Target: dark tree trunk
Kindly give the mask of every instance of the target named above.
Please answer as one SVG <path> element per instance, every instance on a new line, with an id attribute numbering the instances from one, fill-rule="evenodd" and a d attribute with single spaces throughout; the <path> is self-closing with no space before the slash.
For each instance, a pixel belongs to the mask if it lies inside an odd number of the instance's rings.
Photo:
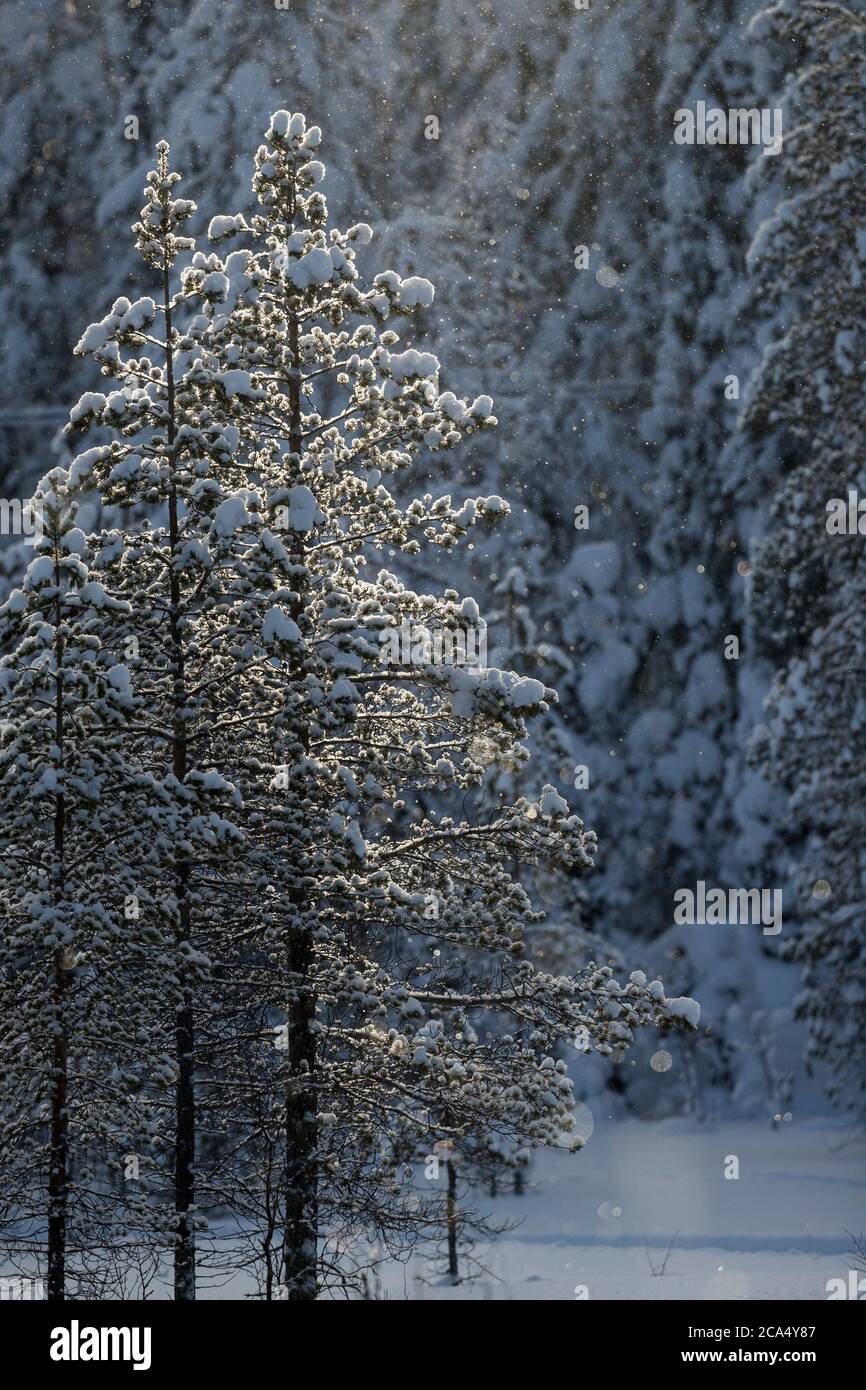
<path id="1" fill-rule="evenodd" d="M 288 1026 L 289 1067 L 286 1102 L 286 1220 L 283 1280 L 289 1301 L 309 1301 L 315 1299 L 317 1291 L 317 1259 L 318 1213 L 316 1155 L 317 1143 L 316 1095 L 312 1082 L 316 1059 L 315 1036 L 312 1026 L 315 1018 L 315 994 L 310 978 L 312 951 L 308 936 L 295 931 L 288 945 L 287 958 L 291 995 Z"/>
<path id="2" fill-rule="evenodd" d="M 53 990 L 56 1027 L 52 1051 L 51 1143 L 49 1165 L 48 1249 L 48 1301 L 65 1301 L 65 1273 L 69 1143 L 68 1132 L 68 1040 L 65 1018 L 65 995 L 68 984 L 68 972 L 65 968 L 62 950 L 55 955 Z"/>
<path id="3" fill-rule="evenodd" d="M 67 1223 L 69 1144 L 68 1111 L 68 1035 L 65 1000 L 69 982 L 69 963 L 61 946 L 54 953 L 53 977 L 54 1035 L 52 1045 L 51 1127 L 48 1193 L 48 1301 L 64 1301 Z M 58 771 L 62 773 L 64 764 L 64 699 L 62 617 L 60 597 L 59 537 L 55 537 L 54 577 L 56 591 L 55 608 L 55 624 L 57 635 L 55 643 L 56 678 L 55 691 L 55 741 L 59 751 Z M 53 896 L 57 905 L 62 901 L 65 885 L 64 845 L 65 827 L 65 800 L 62 787 L 55 797 L 54 816 L 54 873 Z"/>
<path id="4" fill-rule="evenodd" d="M 286 1151 L 283 1280 L 289 1301 L 312 1301 L 317 1295 L 318 1195 L 317 1144 L 316 1040 L 315 1035 L 316 997 L 313 974 L 314 950 L 308 931 L 296 922 L 290 926 L 286 944 L 286 965 L 288 980 L 287 1050 L 289 1070 L 286 1093 Z M 298 314 L 288 311 L 292 368 L 288 383 L 290 410 L 290 450 L 299 457 L 302 449 L 301 383 Z M 305 562 L 303 539 L 298 533 L 292 537 L 292 560 L 300 568 Z M 306 726 L 299 731 L 298 753 L 309 752 L 309 735 Z M 298 600 L 293 607 L 296 620 L 304 608 L 303 582 L 299 582 Z M 300 912 L 306 899 L 302 885 L 293 896 L 295 911 Z"/>
<path id="5" fill-rule="evenodd" d="M 175 880 L 178 905 L 177 943 L 182 997 L 175 1020 L 175 1057 L 178 1070 L 176 1088 L 174 1200 L 176 1217 L 174 1291 L 177 1301 L 195 1300 L 195 1229 L 190 1212 L 195 1200 L 195 1179 L 194 1174 L 196 1127 L 195 1090 L 195 1033 L 191 983 L 185 978 L 184 951 L 192 939 L 189 894 L 189 862 L 180 855 L 176 863 Z M 177 495 L 172 481 L 169 498 L 169 533 L 171 557 L 169 634 L 173 658 L 173 709 L 172 768 L 175 778 L 183 784 L 188 770 L 188 743 L 184 713 L 187 702 L 181 610 L 180 582 L 174 566 L 179 537 Z M 167 436 L 172 471 L 175 464 L 173 453 L 176 431 L 176 418 L 169 269 L 166 260 L 163 275 L 166 345 L 166 372 L 168 415 Z"/>
<path id="6" fill-rule="evenodd" d="M 447 1233 L 448 1273 L 454 1283 L 459 1282 L 458 1252 L 458 1240 L 457 1174 L 453 1160 L 450 1157 L 447 1161 Z"/>

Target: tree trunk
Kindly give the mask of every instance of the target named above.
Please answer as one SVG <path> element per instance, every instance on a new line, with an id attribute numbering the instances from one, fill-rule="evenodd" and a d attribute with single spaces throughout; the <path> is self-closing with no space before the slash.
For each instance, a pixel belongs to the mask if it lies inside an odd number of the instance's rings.
<path id="1" fill-rule="evenodd" d="M 306 933 L 292 932 L 287 951 L 287 967 L 290 977 L 289 1019 L 288 1024 L 289 1074 L 286 1099 L 286 1215 L 283 1280 L 289 1301 L 314 1301 L 317 1291 L 317 1260 L 318 1214 L 316 1156 L 317 1140 L 316 1094 L 312 1082 L 316 1059 L 315 1035 L 311 1026 L 315 1018 L 315 994 L 310 978 L 312 948 Z"/>
<path id="2" fill-rule="evenodd" d="M 458 1251 L 457 1238 L 457 1181 L 456 1168 L 451 1157 L 447 1161 L 447 1231 L 448 1273 L 454 1284 L 459 1283 Z"/>
<path id="3" fill-rule="evenodd" d="M 175 1016 L 175 1056 L 177 1067 L 175 1133 L 174 1199 L 176 1218 L 174 1273 L 174 1297 L 180 1301 L 193 1301 L 195 1297 L 195 1228 L 190 1212 L 195 1200 L 194 1170 L 196 1127 L 195 1098 L 195 1039 L 192 988 L 185 976 L 184 951 L 192 939 L 189 894 L 189 862 L 180 854 L 175 867 L 175 883 L 178 906 L 177 946 L 182 1000 Z M 187 704 L 181 610 L 180 581 L 173 566 L 179 538 L 176 487 L 172 481 L 169 498 L 169 532 L 171 560 L 169 634 L 173 655 L 173 713 L 172 768 L 175 778 L 183 784 L 188 770 L 188 747 L 184 712 Z M 173 447 L 176 433 L 176 419 L 169 270 L 166 262 L 163 273 L 166 344 L 166 372 L 168 415 L 167 436 L 172 471 L 174 467 Z"/>
<path id="4" fill-rule="evenodd" d="M 68 1172 L 68 1041 L 65 1018 L 65 995 L 68 984 L 68 971 L 64 968 L 63 951 L 55 952 L 53 995 L 56 1024 L 52 1050 L 51 1138 L 49 1166 L 48 1246 L 48 1301 L 65 1301 L 65 1272 Z"/>
<path id="5" fill-rule="evenodd" d="M 65 998 L 69 981 L 69 970 L 64 950 L 61 946 L 54 953 L 53 978 L 54 1032 L 52 1048 L 51 1128 L 48 1193 L 48 1301 L 64 1301 L 67 1221 L 69 1144 L 68 1119 L 68 1036 L 65 1012 Z M 59 536 L 55 540 L 55 624 L 57 635 L 55 643 L 56 680 L 55 685 L 55 741 L 59 751 L 58 770 L 62 775 L 64 761 L 64 720 L 63 639 L 60 633 L 62 618 L 60 599 Z M 62 787 L 55 797 L 54 816 L 54 875 L 53 894 L 56 905 L 62 901 L 65 884 L 64 849 L 65 821 L 65 801 Z"/>
<path id="6" fill-rule="evenodd" d="M 288 1301 L 312 1301 L 317 1295 L 318 1195 L 317 1148 L 316 1040 L 315 1035 L 316 996 L 312 972 L 314 953 L 308 930 L 296 923 L 290 927 L 286 943 L 286 966 L 288 977 L 287 1041 L 289 1070 L 286 1094 L 286 1129 L 285 1218 L 283 1276 Z M 299 457 L 302 449 L 301 384 L 298 314 L 288 311 L 292 368 L 288 384 L 290 407 L 290 450 Z M 292 561 L 299 567 L 305 563 L 304 544 L 300 533 L 292 536 Z M 304 606 L 303 583 L 299 582 L 298 600 L 293 606 L 293 617 L 299 618 Z M 301 885 L 293 896 L 293 905 L 298 912 L 304 907 L 305 893 Z M 300 732 L 299 752 L 309 753 L 309 734 L 305 726 Z"/>

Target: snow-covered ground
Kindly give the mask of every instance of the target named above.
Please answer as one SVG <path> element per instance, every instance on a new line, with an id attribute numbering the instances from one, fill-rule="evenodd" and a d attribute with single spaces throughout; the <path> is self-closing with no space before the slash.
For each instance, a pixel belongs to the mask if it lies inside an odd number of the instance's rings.
<path id="1" fill-rule="evenodd" d="M 586 1147 L 580 1153 L 546 1152 L 536 1155 L 523 1196 L 475 1194 L 475 1205 L 499 1225 L 520 1223 L 473 1252 L 486 1271 L 453 1287 L 427 1256 L 379 1266 L 380 1282 L 371 1286 L 372 1296 L 392 1300 L 826 1300 L 828 1279 L 848 1280 L 854 1238 L 866 1233 L 866 1139 L 856 1136 L 837 1118 L 790 1119 L 773 1128 L 763 1119 L 738 1119 L 715 1124 L 679 1119 L 659 1121 L 615 1120 L 595 1113 Z M 202 1281 L 199 1298 L 241 1300 L 255 1296 L 248 1276 Z M 740 1177 L 724 1177 L 736 1158 Z M 165 1285 L 150 1296 L 168 1297 L 168 1272 Z M 589 1130 L 587 1108 L 577 1110 Z"/>
<path id="2" fill-rule="evenodd" d="M 383 1296 L 398 1299 L 596 1299 L 663 1300 L 696 1299 L 750 1300 L 827 1299 L 827 1280 L 848 1277 L 851 1236 L 866 1231 L 866 1146 L 836 1120 L 785 1120 L 774 1130 L 763 1119 L 702 1126 L 679 1119 L 661 1122 L 607 1121 L 598 1118 L 584 1151 L 574 1155 L 547 1152 L 536 1159 L 525 1196 L 482 1197 L 479 1204 L 497 1220 L 519 1219 L 521 1224 L 478 1252 L 490 1274 L 452 1289 L 422 1260 L 384 1270 Z M 732 1156 L 739 1160 L 739 1179 L 725 1179 L 725 1168 L 733 1172 Z"/>

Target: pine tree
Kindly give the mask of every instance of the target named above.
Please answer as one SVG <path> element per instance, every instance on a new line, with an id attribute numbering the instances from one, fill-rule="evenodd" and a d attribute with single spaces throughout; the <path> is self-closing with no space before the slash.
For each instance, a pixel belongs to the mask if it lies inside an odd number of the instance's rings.
<path id="1" fill-rule="evenodd" d="M 125 921 L 124 907 L 139 900 L 140 884 L 126 851 L 150 805 L 150 790 L 127 757 L 123 741 L 138 710 L 123 657 L 127 605 L 108 594 L 95 575 L 91 551 L 70 507 L 59 497 L 60 475 L 49 475 L 32 503 L 42 526 L 35 557 L 0 612 L 6 655 L 0 664 L 4 718 L 0 751 L 0 782 L 4 835 L 0 867 L 0 1064 L 4 1097 L 0 1121 L 0 1184 L 3 1194 L 3 1244 L 30 1276 L 47 1268 L 47 1298 L 102 1295 L 112 1263 L 123 1264 L 124 1226 L 139 1226 L 137 1193 L 122 1184 L 123 1155 L 143 1153 L 148 1144 L 152 1118 L 142 1103 L 147 1038 L 142 1003 L 148 974 L 147 959 L 159 942 L 145 922 Z"/>
<path id="2" fill-rule="evenodd" d="M 209 345 L 223 364 L 220 390 L 235 392 L 239 449 L 271 553 L 284 534 L 288 576 L 265 615 L 261 635 L 274 658 L 259 674 L 261 766 L 230 764 L 243 801 L 242 823 L 269 889 L 246 940 L 280 968 L 261 975 L 261 1004 L 284 1018 L 285 1048 L 273 1050 L 284 1088 L 283 1252 L 280 1282 L 291 1300 L 313 1297 L 318 1286 L 317 1240 L 325 1242 L 320 1276 L 328 1284 L 341 1262 L 327 1247 L 331 1234 L 364 1231 L 405 1240 L 407 1224 L 423 1228 L 426 1212 L 395 1204 L 399 1167 L 442 1140 L 487 1143 L 492 1134 L 519 1136 L 527 1145 L 556 1142 L 569 1130 L 570 1083 L 551 1049 L 579 1033 L 604 1052 L 629 1042 L 635 1024 L 693 1014 L 691 1003 L 673 1006 L 638 972 L 621 988 L 607 967 L 590 966 L 576 979 L 545 974 L 523 959 L 525 931 L 539 916 L 511 867 L 555 859 L 564 871 L 589 866 L 592 839 L 552 786 L 498 808 L 485 826 L 453 814 L 466 794 L 480 786 L 490 761 L 513 761 L 528 718 L 547 709 L 553 694 L 540 681 L 509 672 L 436 662 L 423 640 L 399 658 L 392 638 L 407 622 L 414 632 L 458 632 L 480 621 L 475 600 L 416 593 L 388 570 L 364 574 L 374 554 L 413 556 L 422 545 L 452 548 L 471 527 L 508 511 L 500 497 L 420 497 L 401 506 L 387 484 L 426 450 L 436 456 L 495 424 L 489 398 L 466 402 L 438 388 L 439 364 L 434 355 L 398 346 L 393 324 L 433 299 L 430 282 L 385 271 L 363 289 L 356 257 L 372 236 L 367 224 L 328 229 L 318 131 L 300 116 L 277 111 L 256 157 L 257 216 L 212 220 L 211 238 L 252 234 L 252 252 L 194 257 L 186 286 L 222 283 L 229 303 L 211 303 Z M 428 794 L 440 803 L 419 818 L 403 817 L 407 801 Z M 239 268 L 256 292 L 237 296 L 230 287 Z M 484 1032 L 486 1018 L 508 1017 L 512 1030 Z"/>
<path id="3" fill-rule="evenodd" d="M 751 622 L 755 633 L 779 667 L 753 747 L 754 760 L 790 795 L 780 860 L 799 899 L 797 935 L 787 952 L 806 966 L 797 1012 L 809 1022 L 809 1056 L 828 1067 L 830 1096 L 862 1114 L 866 1041 L 866 996 L 861 931 L 865 887 L 861 864 L 865 708 L 860 680 L 863 641 L 856 624 L 866 591 L 857 512 L 857 494 L 865 485 L 862 398 L 864 383 L 863 289 L 866 257 L 862 228 L 865 198 L 861 176 L 866 140 L 862 94 L 866 73 L 866 19 L 861 9 L 809 0 L 782 0 L 756 21 L 756 33 L 772 35 L 801 59 L 788 83 L 783 175 L 776 211 L 760 227 L 750 254 L 759 301 L 769 319 L 769 339 L 743 415 L 750 435 L 777 441 L 785 467 L 773 500 L 769 533 L 756 552 Z"/>
<path id="4" fill-rule="evenodd" d="M 228 468 L 238 435 L 228 423 L 236 382 L 228 370 L 217 389 L 205 338 L 211 326 L 198 309 L 209 292 L 223 296 L 223 276 L 189 289 L 177 266 L 178 257 L 195 249 L 182 230 L 196 209 L 192 201 L 174 196 L 179 175 L 170 170 L 168 145 L 160 143 L 157 168 L 148 174 L 145 205 L 135 229 L 138 252 L 158 282 L 157 298 L 116 299 L 109 314 L 86 330 L 75 350 L 94 359 L 119 386 L 109 394 L 86 392 L 72 412 L 68 429 L 78 433 L 94 425 L 115 435 L 111 442 L 87 449 L 73 460 L 68 476 L 69 492 L 96 488 L 103 502 L 127 516 L 146 505 L 154 519 L 134 529 L 103 532 L 97 561 L 105 584 L 128 605 L 134 641 L 133 678 L 142 712 L 131 735 L 131 755 L 165 798 L 146 881 L 165 941 L 160 997 L 152 1001 L 151 1028 L 155 1042 L 173 1059 L 153 1084 L 172 1086 L 173 1105 L 156 1143 L 159 1164 L 169 1168 L 173 1227 L 175 1297 L 185 1301 L 195 1298 L 197 1232 L 207 1224 L 197 1209 L 220 1204 L 219 1117 L 210 1106 L 211 1092 L 222 1084 L 235 1012 L 221 995 L 217 973 L 225 950 L 222 928 L 238 909 L 238 897 L 222 881 L 233 876 L 229 850 L 243 838 L 232 818 L 239 794 L 219 771 L 243 730 L 243 703 L 255 698 L 255 674 L 243 651 L 253 628 L 261 645 L 262 613 L 247 597 L 255 560 L 247 553 L 243 498 L 224 494 L 212 474 L 220 461 Z M 273 586 L 280 560 L 269 552 L 263 562 Z M 207 1146 L 198 1139 L 200 1116 L 206 1117 Z"/>
<path id="5" fill-rule="evenodd" d="M 539 680 L 453 658 L 482 622 L 474 599 L 418 593 L 384 567 L 367 578 L 366 567 L 433 547 L 448 553 L 469 530 L 508 513 L 501 497 L 398 499 L 388 485 L 426 453 L 433 463 L 454 446 L 495 426 L 489 397 L 467 402 L 440 388 L 434 354 L 404 349 L 390 326 L 433 300 L 430 281 L 383 271 L 363 289 L 355 255 L 373 236 L 366 223 L 329 231 L 316 127 L 278 111 L 256 156 L 257 215 L 213 217 L 208 234 L 215 246 L 239 235 L 249 249 L 204 253 L 182 232 L 195 207 L 177 196 L 164 143 L 136 232 L 139 252 L 160 283 L 157 296 L 118 301 L 78 344 L 119 387 L 84 395 L 69 420 L 76 434 L 94 425 L 114 437 L 73 460 L 66 489 L 96 488 L 107 507 L 152 510 L 145 525 L 104 531 L 95 554 L 102 584 L 129 608 L 132 684 L 141 707 L 128 741 L 129 756 L 161 797 L 160 815 L 148 857 L 134 851 L 162 939 L 160 993 L 147 995 L 154 1054 L 173 1053 L 148 1079 L 153 1097 L 172 1087 L 174 1124 L 162 1123 L 153 1145 L 157 1164 L 171 1165 L 175 1297 L 193 1298 L 207 1208 L 232 1212 L 239 1242 L 258 1230 L 258 1273 L 263 1294 L 309 1300 L 322 1286 L 358 1284 L 376 1257 L 362 1237 L 403 1253 L 447 1219 L 449 1195 L 413 1193 L 413 1163 L 443 1141 L 480 1154 L 496 1142 L 560 1143 L 570 1130 L 571 1083 L 552 1053 L 563 1039 L 607 1053 L 627 1045 L 635 1025 L 697 1017 L 692 1001 L 670 1001 L 638 971 L 621 987 L 608 967 L 589 964 L 577 979 L 540 972 L 524 959 L 526 930 L 541 919 L 518 875 L 552 859 L 564 873 L 590 868 L 594 839 L 552 787 L 499 804 L 484 826 L 462 818 L 459 804 L 482 784 L 490 764 L 522 761 L 527 718 L 548 710 L 554 694 Z M 154 1240 L 169 1229 L 152 1210 Z"/>

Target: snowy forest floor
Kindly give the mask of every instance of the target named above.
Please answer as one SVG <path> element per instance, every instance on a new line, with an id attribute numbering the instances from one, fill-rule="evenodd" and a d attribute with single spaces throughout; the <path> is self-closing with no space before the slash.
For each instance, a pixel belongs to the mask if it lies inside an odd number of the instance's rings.
<path id="1" fill-rule="evenodd" d="M 481 1187 L 470 1196 L 475 1209 L 505 1231 L 474 1248 L 475 1275 L 452 1286 L 429 1246 L 406 1263 L 381 1262 L 369 1296 L 386 1300 L 827 1300 L 829 1279 L 848 1281 L 855 1239 L 866 1235 L 866 1139 L 835 1118 L 793 1118 L 772 1128 L 767 1118 L 710 1123 L 679 1118 L 659 1121 L 601 1119 L 599 1115 L 581 1153 L 546 1151 L 535 1156 L 522 1196 L 506 1190 L 493 1198 Z M 202 1277 L 197 1297 L 204 1300 L 244 1300 L 256 1296 L 248 1273 L 224 1274 L 219 1278 Z M 170 1297 L 170 1270 L 166 1268 L 149 1295 L 158 1299 Z M 222 1254 L 231 1260 L 231 1238 L 223 1228 Z M 739 1161 L 739 1178 L 725 1178 L 733 1157 Z M 466 1249 L 460 1249 L 461 1273 L 467 1272 Z M 590 1112 L 578 1106 L 577 1123 Z M 220 1221 L 215 1220 L 211 1234 L 220 1235 Z"/>
<path id="2" fill-rule="evenodd" d="M 766 1119 L 701 1125 L 684 1120 L 599 1122 L 583 1151 L 574 1155 L 545 1152 L 533 1163 L 525 1195 L 479 1196 L 478 1206 L 499 1222 L 519 1220 L 520 1225 L 475 1252 L 490 1272 L 456 1287 L 446 1286 L 428 1262 L 416 1257 L 408 1266 L 388 1266 L 383 1272 L 381 1296 L 391 1299 L 622 1299 L 825 1300 L 829 1278 L 847 1279 L 852 1239 L 866 1229 L 865 1143 L 836 1120 L 795 1118 L 773 1129 Z M 739 1159 L 739 1179 L 723 1177 L 728 1155 Z"/>

